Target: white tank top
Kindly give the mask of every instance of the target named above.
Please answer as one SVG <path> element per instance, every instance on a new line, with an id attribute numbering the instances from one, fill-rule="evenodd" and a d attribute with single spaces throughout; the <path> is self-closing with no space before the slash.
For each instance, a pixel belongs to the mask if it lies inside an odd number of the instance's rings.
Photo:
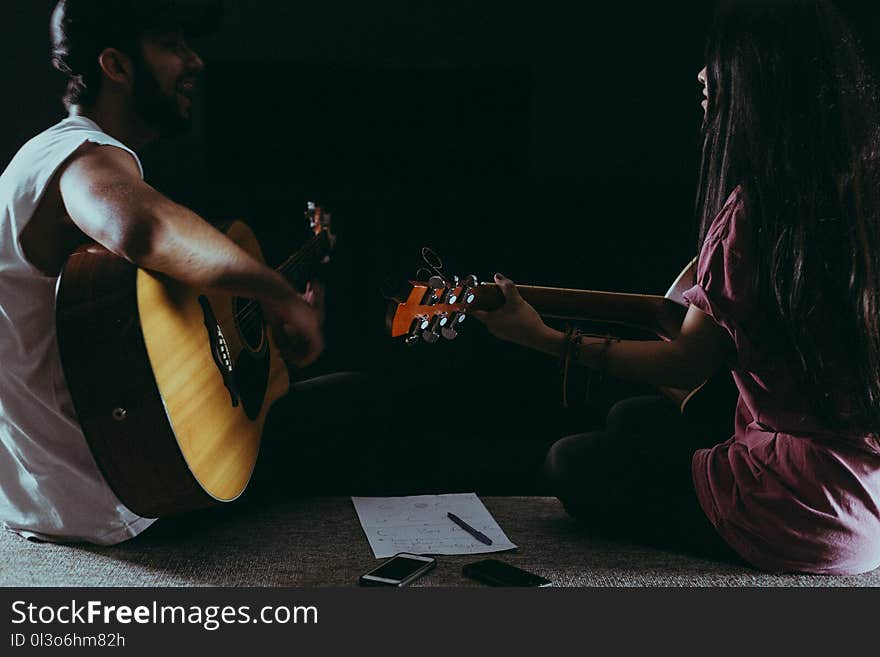
<path id="1" fill-rule="evenodd" d="M 137 155 L 84 116 L 71 116 L 26 143 L 0 177 L 0 520 L 6 528 L 25 536 L 52 541 L 84 541 L 106 545 L 122 542 L 145 530 L 155 520 L 138 517 L 121 503 L 101 476 L 76 417 L 61 366 L 55 330 L 55 297 L 58 278 L 44 275 L 25 258 L 19 237 L 31 219 L 56 171 L 85 141 L 118 147 L 131 154 L 141 168 Z"/>

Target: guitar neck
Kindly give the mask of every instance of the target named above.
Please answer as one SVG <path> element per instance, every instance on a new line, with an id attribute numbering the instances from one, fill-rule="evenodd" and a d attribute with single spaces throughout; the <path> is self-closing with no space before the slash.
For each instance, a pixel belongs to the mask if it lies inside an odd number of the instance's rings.
<path id="1" fill-rule="evenodd" d="M 296 252 L 276 268 L 295 288 L 300 289 L 304 286 L 312 276 L 316 267 L 330 253 L 330 241 L 326 231 L 322 231 L 314 236 Z"/>
<path id="2" fill-rule="evenodd" d="M 525 301 L 534 307 L 540 315 L 551 318 L 572 320 L 605 322 L 624 325 L 648 331 L 668 340 L 678 335 L 686 311 L 685 307 L 663 296 L 519 285 L 517 289 Z M 481 284 L 476 291 L 476 297 L 471 307 L 480 310 L 496 310 L 504 304 L 504 296 L 496 284 Z"/>

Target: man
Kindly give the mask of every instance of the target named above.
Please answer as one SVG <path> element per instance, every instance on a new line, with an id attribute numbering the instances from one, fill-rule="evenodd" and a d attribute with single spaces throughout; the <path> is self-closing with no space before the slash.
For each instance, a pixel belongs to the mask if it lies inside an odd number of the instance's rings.
<path id="1" fill-rule="evenodd" d="M 254 259 L 197 215 L 167 198 L 145 183 L 136 150 L 159 137 L 183 131 L 190 123 L 192 89 L 204 63 L 185 41 L 185 36 L 207 29 L 209 15 L 168 0 L 60 0 L 50 22 L 54 66 L 69 77 L 65 100 L 70 116 L 25 144 L 0 177 L 0 498 L 0 523 L 25 536 L 46 540 L 72 540 L 111 545 L 138 535 L 154 521 L 136 516 L 117 499 L 99 473 L 74 413 L 61 368 L 55 334 L 54 297 L 56 282 L 66 258 L 80 244 L 93 240 L 142 269 L 159 272 L 201 289 L 213 289 L 257 299 L 280 330 L 275 332 L 285 359 L 299 367 L 313 362 L 323 348 L 317 313 L 278 273 Z"/>

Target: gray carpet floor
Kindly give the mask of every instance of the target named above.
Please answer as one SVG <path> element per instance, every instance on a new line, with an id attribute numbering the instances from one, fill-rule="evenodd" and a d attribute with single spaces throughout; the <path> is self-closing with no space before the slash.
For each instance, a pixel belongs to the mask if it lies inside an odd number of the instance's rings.
<path id="1" fill-rule="evenodd" d="M 29 542 L 10 532 L 0 532 L 0 586 L 131 586 L 138 587 L 235 586 L 284 587 L 355 586 L 359 575 L 377 565 L 349 498 L 281 499 L 268 504 L 243 501 L 230 507 L 163 522 L 130 542 L 107 548 Z M 638 586 L 669 587 L 692 586 L 880 586 L 880 570 L 859 576 L 767 575 L 748 568 L 694 558 L 642 546 L 596 538 L 567 516 L 556 499 L 535 497 L 486 497 L 483 501 L 518 549 L 495 557 L 546 577 L 561 586 Z M 484 558 L 480 556 L 440 556 L 435 570 L 416 584 L 423 586 L 480 586 L 461 576 L 462 565 Z"/>

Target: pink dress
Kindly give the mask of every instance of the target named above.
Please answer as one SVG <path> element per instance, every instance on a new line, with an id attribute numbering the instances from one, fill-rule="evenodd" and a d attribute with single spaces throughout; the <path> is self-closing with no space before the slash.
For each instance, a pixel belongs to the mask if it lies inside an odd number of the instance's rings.
<path id="1" fill-rule="evenodd" d="M 777 572 L 794 571 L 829 574 L 857 574 L 880 567 L 880 441 L 875 437 L 830 432 L 814 418 L 780 357 L 765 345 L 768 328 L 751 299 L 752 263 L 750 251 L 751 233 L 740 187 L 736 189 L 711 225 L 699 258 L 696 285 L 685 293 L 686 300 L 710 316 L 729 333 L 737 350 L 731 369 L 739 393 L 733 438 L 712 448 L 696 451 L 692 463 L 693 482 L 702 508 L 723 539 L 745 559 L 760 569 Z"/>

